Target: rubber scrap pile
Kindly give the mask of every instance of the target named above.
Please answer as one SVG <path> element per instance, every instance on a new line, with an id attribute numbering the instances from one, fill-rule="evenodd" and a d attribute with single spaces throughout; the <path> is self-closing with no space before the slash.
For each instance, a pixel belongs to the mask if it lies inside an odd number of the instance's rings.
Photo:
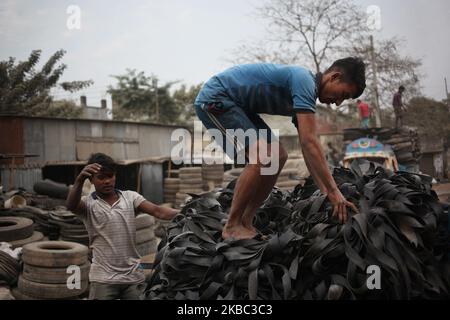
<path id="1" fill-rule="evenodd" d="M 166 242 L 161 242 L 155 263 L 155 273 L 147 284 L 146 299 L 312 299 L 316 300 L 379 299 L 448 299 L 450 290 L 449 275 L 445 266 L 449 243 L 446 216 L 443 205 L 439 203 L 427 176 L 405 173 L 393 174 L 368 163 L 361 163 L 349 169 L 337 168 L 333 174 L 340 189 L 347 198 L 358 206 L 361 214 L 356 214 L 343 226 L 332 215 L 332 206 L 310 179 L 290 192 L 275 189 L 258 212 L 255 225 L 261 233 L 268 236 L 246 240 L 230 241 L 221 239 L 221 230 L 226 220 L 233 195 L 234 182 L 220 192 L 194 196 L 168 228 Z M 371 264 L 380 268 L 380 290 L 370 290 L 368 284 L 368 268 Z"/>

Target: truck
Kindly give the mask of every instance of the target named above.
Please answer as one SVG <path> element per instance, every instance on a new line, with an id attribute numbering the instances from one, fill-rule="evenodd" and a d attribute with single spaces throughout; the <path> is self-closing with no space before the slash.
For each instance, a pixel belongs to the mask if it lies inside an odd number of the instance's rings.
<path id="1" fill-rule="evenodd" d="M 385 167 L 395 171 L 406 171 L 414 173 L 419 173 L 419 161 L 421 157 L 420 144 L 417 131 L 413 128 L 403 128 L 399 129 L 383 128 L 371 128 L 367 129 L 355 128 L 349 128 L 344 130 L 344 166 L 348 166 L 352 159 L 359 158 L 372 158 L 371 160 L 376 162 L 383 163 Z"/>
<path id="2" fill-rule="evenodd" d="M 384 168 L 395 172 L 399 170 L 398 162 L 394 152 L 391 147 L 392 146 L 382 144 L 382 143 L 374 139 L 368 138 L 361 138 L 356 140 L 355 140 L 346 146 L 346 149 L 343 161 L 343 165 L 345 168 L 349 168 L 353 160 L 362 158 L 379 164 L 383 166 Z"/>

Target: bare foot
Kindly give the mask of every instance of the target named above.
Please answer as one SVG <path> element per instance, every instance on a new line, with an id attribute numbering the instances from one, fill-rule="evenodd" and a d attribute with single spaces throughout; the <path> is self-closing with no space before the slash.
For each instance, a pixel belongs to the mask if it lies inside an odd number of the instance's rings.
<path id="1" fill-rule="evenodd" d="M 250 239 L 256 236 L 257 232 L 256 233 L 256 229 L 252 230 L 244 227 L 245 226 L 239 225 L 231 227 L 225 226 L 223 232 L 222 231 L 222 236 L 224 240 L 231 238 L 233 238 L 237 240 L 244 239 Z"/>
<path id="2" fill-rule="evenodd" d="M 253 232 L 258 233 L 258 230 L 254 227 L 252 223 L 247 223 L 243 221 L 242 222 L 242 226 L 246 229 L 251 230 Z"/>

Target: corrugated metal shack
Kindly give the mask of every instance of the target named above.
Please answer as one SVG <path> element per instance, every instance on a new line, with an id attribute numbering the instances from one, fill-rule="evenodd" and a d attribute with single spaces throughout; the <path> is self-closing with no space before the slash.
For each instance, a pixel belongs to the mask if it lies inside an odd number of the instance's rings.
<path id="1" fill-rule="evenodd" d="M 421 139 L 421 148 L 422 156 L 420 160 L 420 170 L 424 173 L 432 176 L 437 179 L 450 178 L 447 175 L 448 162 L 447 161 L 447 152 L 446 147 L 444 142 L 444 138 L 437 139 L 433 137 L 427 137 L 423 136 Z"/>
<path id="2" fill-rule="evenodd" d="M 159 203 L 163 200 L 163 178 L 164 167 L 168 165 L 172 146 L 171 137 L 172 131 L 181 127 L 158 124 L 103 120 L 46 118 L 15 116 L 0 116 L 0 154 L 4 156 L 0 161 L 0 185 L 5 190 L 16 188 L 32 189 L 35 182 L 41 179 L 51 179 L 60 183 L 72 184 L 76 176 L 84 165 L 91 153 L 102 152 L 111 156 L 120 164 L 117 176 L 118 188 L 139 191 L 149 200 Z"/>

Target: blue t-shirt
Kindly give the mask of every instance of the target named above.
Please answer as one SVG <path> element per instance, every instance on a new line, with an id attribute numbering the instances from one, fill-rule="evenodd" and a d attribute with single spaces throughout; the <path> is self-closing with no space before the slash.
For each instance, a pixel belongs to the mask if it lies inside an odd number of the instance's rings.
<path id="1" fill-rule="evenodd" d="M 304 68 L 297 66 L 266 63 L 258 63 L 256 64 L 248 64 L 235 66 L 213 77 L 207 81 L 197 96 L 195 103 L 198 104 L 230 99 L 238 106 L 250 113 L 262 113 L 276 115 L 292 116 L 297 111 L 306 111 L 315 112 L 317 95 L 315 76 L 312 72 Z"/>

